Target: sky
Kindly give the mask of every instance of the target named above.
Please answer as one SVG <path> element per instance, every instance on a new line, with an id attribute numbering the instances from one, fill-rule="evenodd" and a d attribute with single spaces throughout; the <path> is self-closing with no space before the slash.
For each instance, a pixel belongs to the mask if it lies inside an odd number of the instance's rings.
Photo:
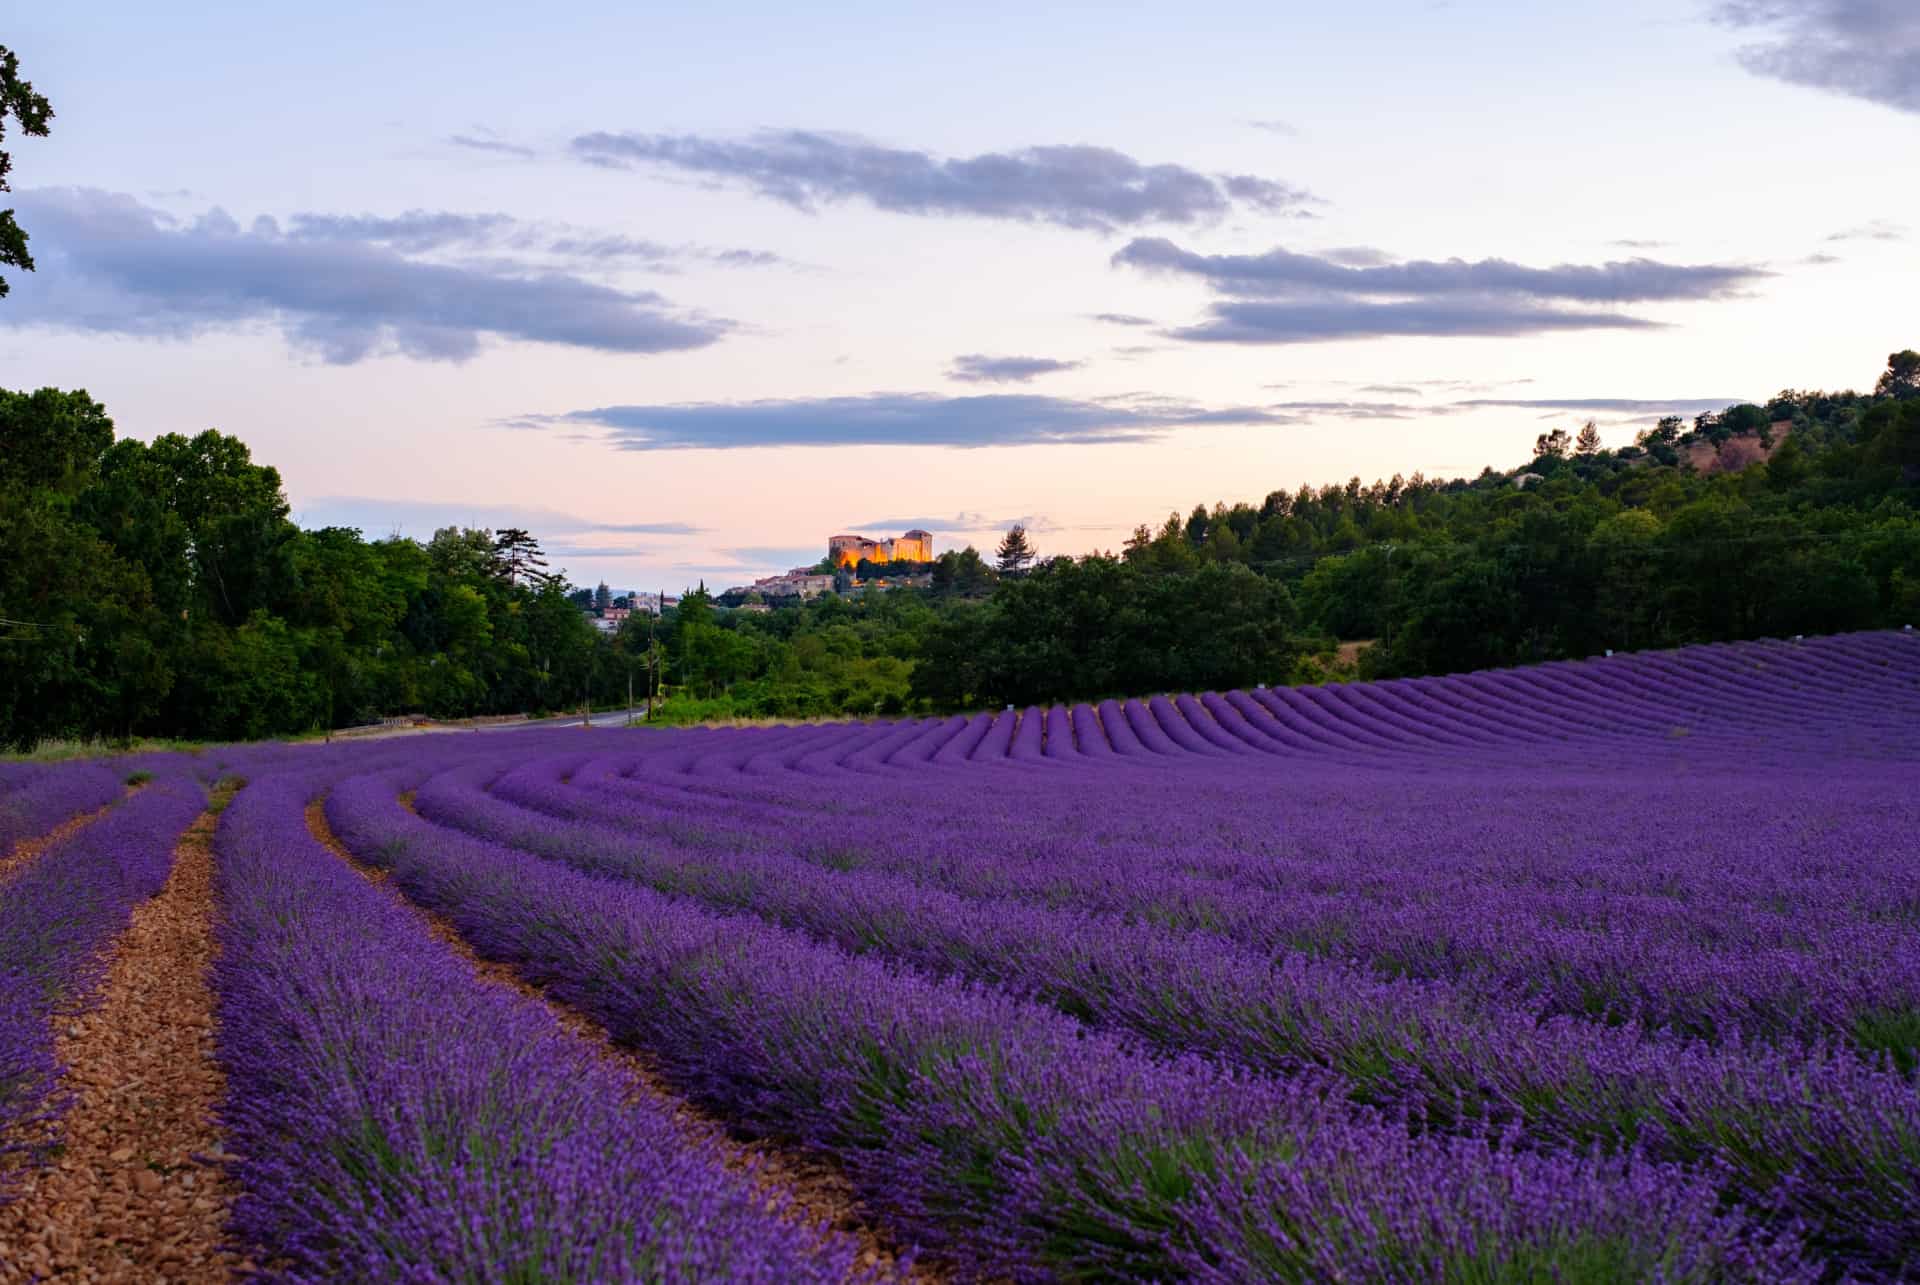
<path id="1" fill-rule="evenodd" d="M 1891 350 L 1920 345 L 1912 288 L 1920 258 L 1920 6 L 1909 0 L 1626 0 L 1605 6 L 1379 0 L 1362 4 L 576 5 L 541 9 L 479 3 L 161 6 L 95 0 L 12 15 L 2 38 L 57 113 L 47 140 L 10 134 L 12 203 L 38 263 L 0 304 L 0 387 L 85 387 L 132 437 L 220 428 L 280 470 L 297 521 L 426 538 L 439 525 L 528 526 L 574 583 L 637 588 L 726 587 L 817 560 L 830 534 L 932 530 L 938 548 L 991 543 L 1018 520 L 1044 555 L 1109 549 L 1170 511 L 1360 477 L 1465 476 L 1523 461 L 1537 433 L 1594 419 L 1615 446 L 1655 419 L 1798 388 L 1868 387 Z"/>

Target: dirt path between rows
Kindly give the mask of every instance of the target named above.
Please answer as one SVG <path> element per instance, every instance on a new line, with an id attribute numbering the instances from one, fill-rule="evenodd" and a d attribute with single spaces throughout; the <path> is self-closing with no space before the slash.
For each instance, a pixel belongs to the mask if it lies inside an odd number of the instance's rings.
<path id="1" fill-rule="evenodd" d="M 40 855 L 98 819 L 140 790 L 144 785 L 128 786 L 123 796 L 93 811 L 66 820 L 45 835 L 17 842 L 10 852 L 0 853 L 0 884 L 6 883 L 15 873 L 24 868 Z"/>
<path id="2" fill-rule="evenodd" d="M 135 908 L 128 928 L 118 939 L 97 1006 L 82 1015 L 56 1017 L 56 1051 L 63 1068 L 62 1087 L 75 1096 L 70 1108 L 52 1128 L 62 1146 L 50 1166 L 25 1174 L 12 1201 L 0 1207 L 0 1281 L 203 1282 L 223 1280 L 245 1265 L 220 1245 L 232 1190 L 216 1157 L 221 1142 L 212 1116 L 224 1082 L 214 1060 L 214 1008 L 206 974 L 213 955 L 212 812 L 207 812 L 182 836 L 169 880 L 159 896 Z"/>
<path id="3" fill-rule="evenodd" d="M 617 1045 L 593 1019 L 549 998 L 544 991 L 524 980 L 511 965 L 485 960 L 472 950 L 449 920 L 406 899 L 384 871 L 360 861 L 333 835 L 324 815 L 323 802 L 317 800 L 307 808 L 306 821 L 312 836 L 375 885 L 381 886 L 485 980 L 508 988 L 543 1005 L 562 1027 L 619 1070 L 633 1087 L 634 1097 L 667 1106 L 674 1120 L 692 1137 L 718 1148 L 730 1168 L 753 1172 L 756 1188 L 781 1200 L 807 1227 L 825 1226 L 855 1239 L 861 1247 L 855 1266 L 889 1273 L 899 1257 L 898 1245 L 875 1228 L 867 1218 L 847 1177 L 822 1159 L 764 1142 L 743 1142 L 728 1135 L 722 1120 L 680 1096 L 641 1051 Z M 928 1285 L 946 1281 L 948 1274 L 919 1261 L 897 1279 Z"/>

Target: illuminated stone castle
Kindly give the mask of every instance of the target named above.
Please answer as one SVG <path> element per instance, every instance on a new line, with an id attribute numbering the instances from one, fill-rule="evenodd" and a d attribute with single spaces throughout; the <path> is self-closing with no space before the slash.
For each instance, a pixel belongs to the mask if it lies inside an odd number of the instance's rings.
<path id="1" fill-rule="evenodd" d="M 930 532 L 919 529 L 906 531 L 901 537 L 878 541 L 856 534 L 841 534 L 830 537 L 828 544 L 829 557 L 836 567 L 853 567 L 863 559 L 875 564 L 894 562 L 925 562 L 933 560 L 933 538 Z"/>

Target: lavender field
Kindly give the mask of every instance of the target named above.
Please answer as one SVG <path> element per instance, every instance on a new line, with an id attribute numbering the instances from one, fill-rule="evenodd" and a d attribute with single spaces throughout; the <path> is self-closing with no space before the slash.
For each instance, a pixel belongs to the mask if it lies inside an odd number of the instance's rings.
<path id="1" fill-rule="evenodd" d="M 938 1278 L 1357 1281 L 1905 1280 L 1920 1270 L 1920 634 L 1896 632 L 1711 646 L 1444 678 L 1168 697 L 917 721 L 644 732 L 558 728 L 0 768 L 1 835 L 26 837 L 103 806 L 135 769 L 153 779 L 0 879 L 0 1185 L 48 1161 L 42 1144 L 65 1108 L 50 1024 L 77 1007 L 130 908 L 165 882 L 169 852 L 214 791 L 212 1013 L 229 1246 L 287 1280 L 838 1280 L 914 1272 Z M 852 1210 L 835 1228 L 726 1148 L 748 1138 L 841 1180 Z M 644 1094 L 570 1022 L 579 1019 L 651 1068 Z"/>

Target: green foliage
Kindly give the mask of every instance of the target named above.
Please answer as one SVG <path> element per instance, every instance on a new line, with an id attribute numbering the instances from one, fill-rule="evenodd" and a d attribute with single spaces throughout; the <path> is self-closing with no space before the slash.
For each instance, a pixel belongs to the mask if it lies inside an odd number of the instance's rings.
<path id="1" fill-rule="evenodd" d="M 33 90 L 32 85 L 20 77 L 17 55 L 4 46 L 0 46 L 0 141 L 4 140 L 9 117 L 16 122 L 22 133 L 31 136 L 46 137 L 53 112 L 47 99 Z M 27 247 L 28 235 L 17 225 L 12 209 L 0 210 L 0 264 L 32 271 L 35 265 Z M 0 149 L 0 192 L 10 191 L 11 154 Z M 9 292 L 8 282 L 0 276 L 0 298 Z"/>
<path id="2" fill-rule="evenodd" d="M 445 528 L 423 542 L 293 526 L 277 472 L 220 432 L 117 440 L 106 411 L 83 392 L 0 392 L 0 746 L 28 749 L 47 739 L 234 738 L 304 734 L 410 711 L 452 717 L 643 705 L 652 692 L 655 721 L 859 716 L 1461 670 L 1711 640 L 1920 623 L 1920 356 L 1896 352 L 1875 394 L 1791 392 L 1684 424 L 1670 417 L 1620 451 L 1549 432 L 1522 468 L 1442 483 L 1415 476 L 1269 493 L 1260 503 L 1202 506 L 1135 529 L 1120 554 L 1034 561 L 1023 532 L 1008 532 L 999 570 L 972 548 L 945 552 L 931 564 L 927 590 L 861 588 L 839 572 L 840 593 L 755 613 L 722 609 L 702 585 L 661 620 L 638 614 L 601 635 L 583 610 L 606 607 L 611 591 L 576 590 L 548 571 L 531 532 Z"/>

